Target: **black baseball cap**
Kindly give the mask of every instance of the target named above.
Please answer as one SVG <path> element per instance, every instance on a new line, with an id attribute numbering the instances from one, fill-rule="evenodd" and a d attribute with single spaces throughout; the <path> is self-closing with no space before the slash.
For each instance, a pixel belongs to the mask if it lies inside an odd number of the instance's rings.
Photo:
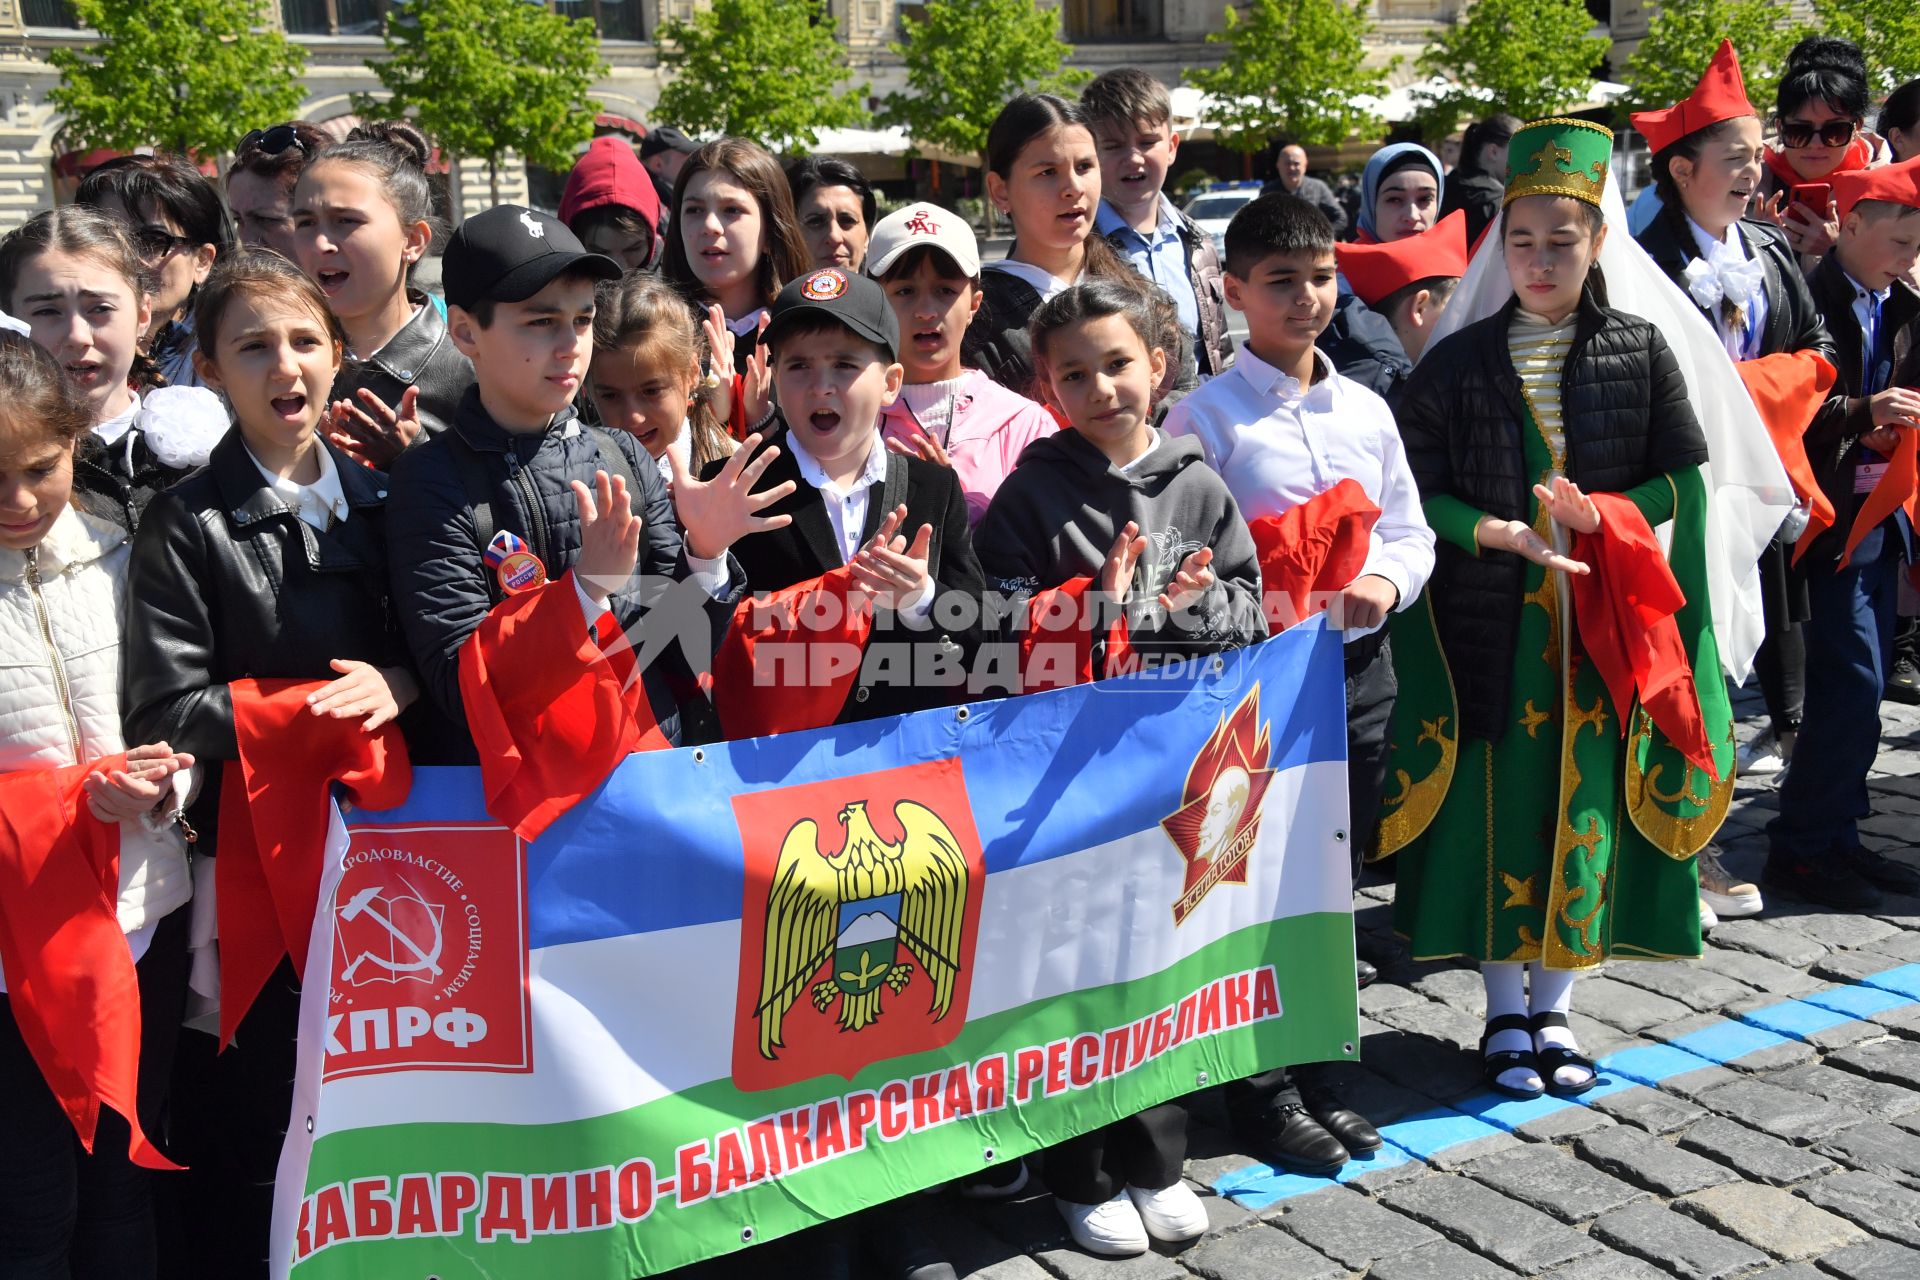
<path id="1" fill-rule="evenodd" d="M 829 316 L 859 336 L 879 345 L 891 359 L 897 360 L 900 343 L 900 332 L 897 318 L 881 286 L 873 279 L 834 268 L 820 268 L 785 284 L 770 309 L 769 320 L 761 334 L 761 342 L 773 348 L 780 332 L 805 315 Z"/>
<path id="2" fill-rule="evenodd" d="M 662 125 L 649 129 L 640 142 L 638 149 L 639 156 L 643 160 L 667 151 L 675 151 L 684 154 L 691 154 L 699 149 L 700 144 L 672 126 Z"/>
<path id="3" fill-rule="evenodd" d="M 467 219 L 454 232 L 443 257 L 442 274 L 447 304 L 467 308 L 481 301 L 516 303 L 528 299 L 562 274 L 575 270 L 605 280 L 618 279 L 624 269 L 610 257 L 588 252 L 575 234 L 554 216 L 518 205 L 502 204 Z"/>

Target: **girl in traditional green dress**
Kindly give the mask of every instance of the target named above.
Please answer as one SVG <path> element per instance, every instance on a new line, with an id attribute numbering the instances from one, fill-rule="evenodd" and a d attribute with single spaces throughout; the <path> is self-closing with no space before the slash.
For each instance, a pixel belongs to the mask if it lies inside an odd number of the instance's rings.
<path id="1" fill-rule="evenodd" d="M 1683 377 L 1714 338 L 1685 328 L 1678 353 L 1653 322 L 1609 307 L 1604 252 L 1610 132 L 1581 120 L 1544 120 L 1514 135 L 1505 208 L 1453 303 L 1452 334 L 1428 347 L 1396 412 L 1440 556 L 1423 605 L 1400 615 L 1392 640 L 1401 689 L 1381 846 L 1399 852 L 1396 924 L 1420 959 L 1465 955 L 1482 963 L 1489 1021 L 1481 1044 L 1489 1084 L 1514 1096 L 1579 1092 L 1595 1083 L 1595 1065 L 1580 1053 L 1566 1017 L 1575 975 L 1614 956 L 1664 960 L 1700 953 L 1695 855 L 1723 818 L 1732 780 L 1732 723 L 1716 643 L 1708 556 L 1741 555 L 1725 526 L 1708 533 L 1708 442 Z M 1778 474 L 1743 457 L 1730 461 L 1746 501 L 1739 528 L 1757 505 L 1792 503 L 1785 481 L 1758 502 L 1742 468 L 1759 468 L 1761 490 Z"/>

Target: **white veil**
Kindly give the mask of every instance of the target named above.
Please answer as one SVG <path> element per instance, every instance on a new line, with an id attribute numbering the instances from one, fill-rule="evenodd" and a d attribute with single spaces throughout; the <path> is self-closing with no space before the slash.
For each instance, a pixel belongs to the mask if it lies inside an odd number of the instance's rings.
<path id="1" fill-rule="evenodd" d="M 1744 681 L 1764 632 L 1757 559 L 1796 502 L 1790 483 L 1767 432 L 1719 336 L 1689 298 L 1675 286 L 1632 237 L 1616 182 L 1607 182 L 1601 208 L 1609 230 L 1599 258 L 1610 307 L 1649 320 L 1663 334 L 1674 353 L 1707 442 L 1710 461 L 1701 468 L 1707 495 L 1706 564 L 1716 635 L 1723 668 L 1735 681 Z M 1430 355 L 1441 338 L 1500 310 L 1514 295 L 1501 250 L 1501 220 L 1494 221 L 1424 348 Z"/>

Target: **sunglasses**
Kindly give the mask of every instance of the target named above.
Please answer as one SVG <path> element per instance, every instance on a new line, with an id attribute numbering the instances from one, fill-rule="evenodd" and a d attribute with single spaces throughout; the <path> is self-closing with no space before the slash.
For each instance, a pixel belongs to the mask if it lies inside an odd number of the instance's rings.
<path id="1" fill-rule="evenodd" d="M 1783 145 L 1789 148 L 1804 148 L 1810 146 L 1817 135 L 1822 146 L 1829 147 L 1840 147 L 1852 141 L 1857 127 L 1853 122 L 1846 120 L 1833 120 L 1817 126 L 1809 122 L 1794 120 L 1782 120 L 1780 124 L 1780 135 Z"/>
<path id="2" fill-rule="evenodd" d="M 150 263 L 160 261 L 176 251 L 194 246 L 196 242 L 192 238 L 173 234 L 158 226 L 147 225 L 133 229 L 130 238 L 136 251 L 143 260 Z"/>
<path id="3" fill-rule="evenodd" d="M 307 154 L 308 147 L 291 124 L 280 124 L 267 129 L 256 129 L 243 136 L 234 154 L 242 155 L 255 150 L 264 155 L 278 155 L 292 148 Z"/>

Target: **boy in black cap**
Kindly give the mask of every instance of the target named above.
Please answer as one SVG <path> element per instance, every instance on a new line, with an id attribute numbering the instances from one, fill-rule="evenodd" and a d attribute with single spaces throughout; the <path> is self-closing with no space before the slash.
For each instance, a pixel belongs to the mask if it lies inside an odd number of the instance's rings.
<path id="1" fill-rule="evenodd" d="M 658 230 L 663 241 L 673 215 L 674 192 L 680 172 L 689 157 L 699 150 L 700 145 L 672 126 L 658 125 L 649 130 L 638 146 L 638 156 L 652 180 L 659 198 Z"/>
<path id="2" fill-rule="evenodd" d="M 572 405 L 590 360 L 596 283 L 622 274 L 615 261 L 586 251 L 568 227 L 548 214 L 504 204 L 467 220 L 452 236 L 443 264 L 450 337 L 475 366 L 476 383 L 465 393 L 450 429 L 402 455 L 392 470 L 387 523 L 395 607 L 426 691 L 457 726 L 468 725 L 460 681 L 460 651 L 492 609 L 507 597 L 566 580 L 579 600 L 585 631 L 608 610 L 625 635 L 636 638 L 656 599 L 687 608 L 688 593 L 672 591 L 670 582 L 689 578 L 703 588 L 705 614 L 690 620 L 708 645 L 725 625 L 741 590 L 739 574 L 725 559 L 725 544 L 757 523 L 741 466 L 709 485 L 692 484 L 684 495 L 693 545 L 721 548 L 708 560 L 690 554 L 659 471 L 627 435 L 582 425 Z M 677 743 L 679 716 L 669 677 L 687 675 L 680 648 L 669 644 L 666 659 L 644 667 L 646 701 L 662 739 Z M 689 618 L 655 619 L 687 635 Z M 654 655 L 640 642 L 643 662 Z"/>
<path id="3" fill-rule="evenodd" d="M 982 578 L 969 538 L 966 498 L 951 468 L 889 452 L 880 434 L 881 411 L 899 395 L 905 372 L 898 361 L 899 323 L 879 283 L 827 267 L 787 283 L 774 303 L 761 339 L 770 349 L 774 388 L 783 421 L 760 453 L 767 465 L 770 526 L 730 544 L 759 602 L 742 611 L 716 663 L 714 686 L 722 727 L 729 739 L 897 714 L 958 701 L 966 692 L 967 665 L 977 644 Z M 795 655 L 795 643 L 807 646 L 807 679 L 795 682 L 769 654 Z"/>

